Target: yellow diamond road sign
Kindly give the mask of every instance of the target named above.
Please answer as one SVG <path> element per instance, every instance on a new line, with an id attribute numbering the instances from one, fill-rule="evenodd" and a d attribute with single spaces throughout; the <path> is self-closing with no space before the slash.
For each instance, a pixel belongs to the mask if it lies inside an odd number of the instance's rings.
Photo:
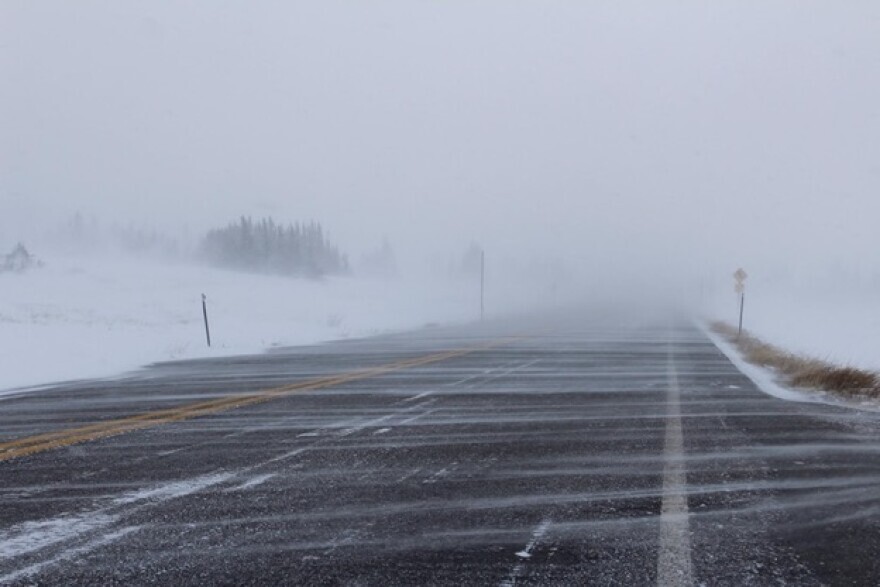
<path id="1" fill-rule="evenodd" d="M 741 268 L 739 268 L 734 274 L 735 279 L 740 283 L 744 282 L 745 280 L 748 276 L 746 272 Z"/>

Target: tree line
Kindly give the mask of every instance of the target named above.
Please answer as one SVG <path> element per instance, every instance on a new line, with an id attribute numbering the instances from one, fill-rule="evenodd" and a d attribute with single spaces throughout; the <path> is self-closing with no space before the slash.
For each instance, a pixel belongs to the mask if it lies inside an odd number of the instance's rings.
<path id="1" fill-rule="evenodd" d="M 349 273 L 349 261 L 325 236 L 322 226 L 317 222 L 280 224 L 268 217 L 257 221 L 243 216 L 225 227 L 208 231 L 200 246 L 200 253 L 207 262 L 215 266 L 239 270 L 287 275 L 316 277 Z"/>

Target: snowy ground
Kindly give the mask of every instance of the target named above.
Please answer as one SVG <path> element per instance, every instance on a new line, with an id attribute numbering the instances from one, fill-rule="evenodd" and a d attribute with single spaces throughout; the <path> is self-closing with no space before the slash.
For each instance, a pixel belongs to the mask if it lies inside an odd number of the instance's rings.
<path id="1" fill-rule="evenodd" d="M 479 293 L 461 283 L 430 283 L 422 281 L 335 278 L 319 281 L 237 273 L 190 265 L 165 265 L 141 260 L 68 258 L 46 260 L 46 267 L 23 274 L 0 274 L 0 391 L 73 379 L 109 376 L 154 362 L 185 358 L 259 352 L 274 346 L 303 344 L 421 327 L 430 322 L 444 323 L 473 320 L 479 314 Z M 214 347 L 206 348 L 201 306 L 201 293 L 206 293 Z"/>
<path id="2" fill-rule="evenodd" d="M 478 285 L 461 280 L 332 278 L 320 281 L 238 273 L 185 264 L 172 265 L 120 258 L 44 257 L 46 267 L 23 274 L 0 274 L 0 392 L 72 379 L 110 376 L 158 361 L 257 352 L 276 346 L 305 344 L 423 327 L 430 323 L 448 324 L 476 319 L 479 312 Z M 762 279 L 753 279 L 747 292 L 745 327 L 757 336 L 790 351 L 880 371 L 880 296 L 869 289 L 839 288 L 835 291 L 806 287 L 762 287 Z M 536 305 L 551 298 L 547 292 L 522 283 L 503 286 L 490 279 L 486 290 L 489 315 Z M 706 297 L 703 303 L 705 317 L 736 323 L 738 305 L 733 292 Z M 209 350 L 205 344 L 200 295 L 206 292 L 214 346 Z"/>
<path id="3" fill-rule="evenodd" d="M 758 284 L 750 284 L 746 297 L 744 327 L 759 338 L 789 351 L 827 360 L 836 364 L 842 364 L 880 371 L 880 293 L 874 293 L 868 288 L 861 289 L 842 287 L 834 291 L 802 287 L 762 287 Z M 738 300 L 732 292 L 728 295 L 719 296 L 708 305 L 706 316 L 711 319 L 720 319 L 734 325 L 737 319 Z"/>

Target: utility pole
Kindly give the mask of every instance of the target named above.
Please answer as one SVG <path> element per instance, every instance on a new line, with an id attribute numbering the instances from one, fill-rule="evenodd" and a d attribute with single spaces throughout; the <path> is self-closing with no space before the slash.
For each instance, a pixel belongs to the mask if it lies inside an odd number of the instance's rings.
<path id="1" fill-rule="evenodd" d="M 207 312 L 206 303 L 206 296 L 203 292 L 202 297 L 202 305 L 204 321 L 206 333 L 207 345 L 209 347 L 211 347 L 211 339 Z"/>

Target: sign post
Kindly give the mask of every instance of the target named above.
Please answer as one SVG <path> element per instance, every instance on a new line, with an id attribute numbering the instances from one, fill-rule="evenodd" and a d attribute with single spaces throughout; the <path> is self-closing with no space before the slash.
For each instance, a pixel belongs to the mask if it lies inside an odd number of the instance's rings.
<path id="1" fill-rule="evenodd" d="M 745 281 L 749 275 L 740 267 L 733 275 L 736 281 L 735 288 L 736 293 L 739 294 L 740 301 L 739 316 L 739 322 L 737 338 L 738 340 L 742 334 L 743 325 L 744 303 Z"/>
<path id="2" fill-rule="evenodd" d="M 202 307 L 206 333 L 207 345 L 209 347 L 211 347 L 211 340 L 209 326 L 206 304 L 206 295 L 202 293 Z"/>

